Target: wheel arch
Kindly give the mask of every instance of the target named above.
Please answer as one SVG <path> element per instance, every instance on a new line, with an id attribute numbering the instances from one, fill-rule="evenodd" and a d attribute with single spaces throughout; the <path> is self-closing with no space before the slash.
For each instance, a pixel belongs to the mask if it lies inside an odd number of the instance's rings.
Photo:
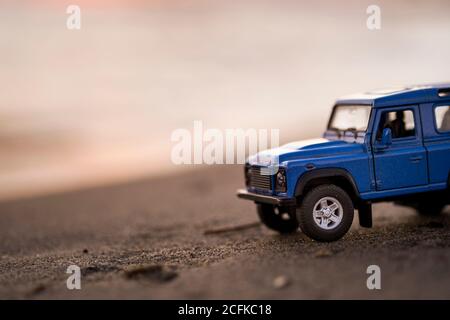
<path id="1" fill-rule="evenodd" d="M 295 191 L 295 197 L 301 196 L 305 194 L 314 187 L 319 185 L 328 184 L 333 184 L 338 186 L 345 190 L 349 194 L 356 208 L 357 207 L 360 199 L 359 191 L 355 182 L 351 174 L 347 170 L 340 168 L 326 168 L 324 169 L 318 169 L 306 172 L 298 178 L 298 179 Z"/>

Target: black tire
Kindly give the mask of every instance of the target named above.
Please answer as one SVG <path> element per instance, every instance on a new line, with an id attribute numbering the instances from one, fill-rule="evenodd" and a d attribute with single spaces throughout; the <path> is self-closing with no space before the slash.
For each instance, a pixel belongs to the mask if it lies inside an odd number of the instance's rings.
<path id="1" fill-rule="evenodd" d="M 450 198 L 450 194 L 447 190 L 447 192 L 440 192 L 432 193 L 420 194 L 408 199 L 400 201 L 396 201 L 395 204 L 412 208 L 421 216 L 437 216 L 444 212 L 445 207 L 448 203 L 448 199 Z"/>
<path id="2" fill-rule="evenodd" d="M 443 212 L 446 205 L 448 201 L 450 194 L 447 192 L 437 192 L 435 193 L 429 193 L 416 196 L 414 200 L 410 203 L 412 207 L 416 210 L 419 215 L 426 216 L 438 216 Z"/>
<path id="3" fill-rule="evenodd" d="M 419 215 L 424 216 L 436 216 L 440 215 L 443 211 L 445 205 L 446 204 L 437 202 L 433 203 L 430 199 L 430 202 L 421 202 L 417 204 L 415 208 Z"/>
<path id="4" fill-rule="evenodd" d="M 354 208 L 352 200 L 344 190 L 335 185 L 321 185 L 310 190 L 305 196 L 301 204 L 297 210 L 297 219 L 301 229 L 306 235 L 315 240 L 323 242 L 328 242 L 335 241 L 343 237 L 352 225 L 354 214 Z M 322 215 L 320 217 L 314 216 L 314 209 Z M 326 206 L 321 204 L 325 201 Z M 333 212 L 331 208 L 336 208 Z M 323 225 L 322 228 L 319 224 Z"/>
<path id="5" fill-rule="evenodd" d="M 270 229 L 274 230 L 280 233 L 291 233 L 295 232 L 298 228 L 298 223 L 296 219 L 295 212 L 295 208 L 281 207 L 277 207 L 273 205 L 267 204 L 257 204 L 257 212 L 260 219 L 262 223 Z"/>

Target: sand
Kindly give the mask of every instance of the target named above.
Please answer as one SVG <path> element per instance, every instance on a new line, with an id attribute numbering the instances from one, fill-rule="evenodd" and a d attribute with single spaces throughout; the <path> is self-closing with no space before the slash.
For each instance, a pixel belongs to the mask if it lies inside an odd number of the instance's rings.
<path id="1" fill-rule="evenodd" d="M 0 203 L 0 298 L 56 299 L 103 298 L 169 298 L 203 299 L 222 298 L 252 299 L 257 298 L 279 299 L 392 298 L 423 298 L 450 299 L 450 216 L 448 211 L 440 217 L 430 218 L 420 217 L 412 210 L 387 204 L 374 205 L 374 229 L 359 228 L 356 217 L 351 230 L 342 240 L 328 244 L 312 241 L 300 232 L 286 236 L 279 235 L 258 224 L 254 203 L 235 198 L 235 189 L 242 187 L 242 168 L 237 165 L 194 169 L 189 172 L 136 181 L 114 186 L 82 190 L 36 198 Z M 81 268 L 81 290 L 68 290 L 66 286 L 66 268 L 74 264 Z M 374 264 L 381 267 L 381 290 L 367 290 L 367 266 Z"/>

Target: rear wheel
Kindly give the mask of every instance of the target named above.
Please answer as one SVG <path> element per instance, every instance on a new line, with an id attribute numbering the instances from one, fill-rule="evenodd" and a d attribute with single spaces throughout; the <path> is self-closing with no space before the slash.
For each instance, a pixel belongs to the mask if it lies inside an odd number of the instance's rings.
<path id="1" fill-rule="evenodd" d="M 448 191 L 446 192 L 429 193 L 416 195 L 412 198 L 409 198 L 405 200 L 394 202 L 397 204 L 405 206 L 410 207 L 416 210 L 419 215 L 426 216 L 435 216 L 439 215 L 443 212 L 445 207 L 448 203 L 448 199 L 450 198 L 450 194 Z"/>
<path id="2" fill-rule="evenodd" d="M 416 206 L 416 209 L 419 214 L 425 216 L 433 216 L 440 215 L 444 210 L 444 209 L 449 202 L 450 195 L 450 191 L 448 188 L 446 191 L 437 193 L 425 194 L 421 197 L 419 197 L 419 200 Z"/>
<path id="3" fill-rule="evenodd" d="M 257 209 L 258 215 L 262 223 L 267 226 L 267 227 L 280 233 L 290 233 L 295 232 L 298 228 L 298 223 L 295 216 L 295 208 L 285 207 L 280 207 L 268 204 L 257 204 Z"/>
<path id="4" fill-rule="evenodd" d="M 338 186 L 332 185 L 322 185 L 314 188 L 306 194 L 300 206 L 297 210 L 297 217 L 301 230 L 309 237 L 318 241 L 328 242 L 337 240 L 344 236 L 349 229 L 352 223 L 354 214 L 354 208 L 352 200 L 346 192 Z"/>
<path id="5" fill-rule="evenodd" d="M 415 208 L 420 215 L 425 216 L 436 216 L 441 214 L 445 206 L 445 204 L 439 201 L 431 201 L 430 199 L 430 201 L 418 203 Z"/>

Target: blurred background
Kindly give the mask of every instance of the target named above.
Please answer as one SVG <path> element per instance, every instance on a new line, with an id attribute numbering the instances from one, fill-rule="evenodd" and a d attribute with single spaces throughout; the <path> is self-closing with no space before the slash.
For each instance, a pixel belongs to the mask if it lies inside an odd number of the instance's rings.
<path id="1" fill-rule="evenodd" d="M 192 130 L 193 120 L 201 120 L 209 128 L 279 128 L 281 141 L 314 137 L 323 133 L 332 104 L 337 97 L 351 93 L 385 87 L 450 80 L 450 25 L 448 1 L 240 1 L 162 0 L 158 1 L 128 0 L 15 1 L 1 0 L 0 9 L 0 199 L 24 197 L 163 174 L 190 168 L 171 165 L 171 132 L 179 127 Z M 370 31 L 366 26 L 367 6 L 375 4 L 381 7 L 381 30 Z M 77 4 L 81 9 L 81 30 L 68 30 L 66 7 Z"/>

